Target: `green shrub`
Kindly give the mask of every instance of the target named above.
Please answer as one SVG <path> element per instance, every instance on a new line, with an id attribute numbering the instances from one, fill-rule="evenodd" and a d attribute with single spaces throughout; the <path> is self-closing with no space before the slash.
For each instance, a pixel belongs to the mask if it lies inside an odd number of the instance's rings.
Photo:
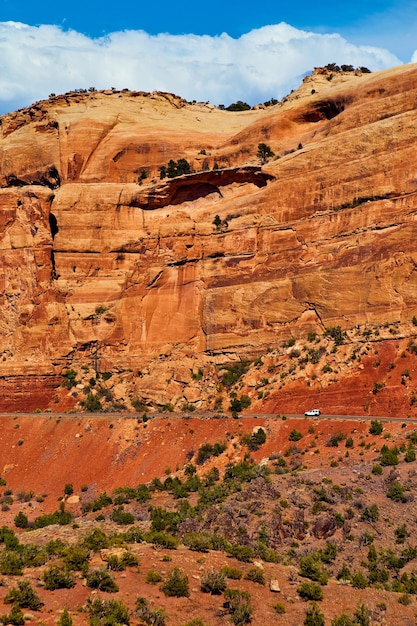
<path id="1" fill-rule="evenodd" d="M 43 528 L 48 526 L 57 524 L 60 525 L 67 525 L 73 522 L 73 515 L 70 513 L 62 509 L 50 514 L 46 514 L 35 518 L 34 523 L 34 528 Z"/>
<path id="2" fill-rule="evenodd" d="M 251 562 L 255 556 L 252 548 L 248 546 L 244 545 L 236 544 L 232 544 L 227 547 L 227 554 L 234 557 L 238 560 L 242 562 Z"/>
<path id="3" fill-rule="evenodd" d="M 208 552 L 211 547 L 211 540 L 210 536 L 195 532 L 185 534 L 182 540 L 183 544 L 187 546 L 190 550 L 202 552 Z"/>
<path id="4" fill-rule="evenodd" d="M 164 531 L 152 531 L 145 534 L 145 539 L 147 542 L 166 549 L 175 550 L 179 544 L 179 540 L 175 537 Z"/>
<path id="5" fill-rule="evenodd" d="M 57 623 L 57 626 L 71 626 L 73 625 L 73 621 L 67 609 L 65 608 L 62 614 Z"/>
<path id="6" fill-rule="evenodd" d="M 146 598 L 142 597 L 138 597 L 136 600 L 136 614 L 139 619 L 146 624 L 150 626 L 165 626 L 167 619 L 165 612 L 161 609 L 151 609 L 148 602 Z"/>
<path id="7" fill-rule="evenodd" d="M 120 525 L 131 525 L 135 522 L 135 518 L 133 514 L 129 512 L 123 510 L 123 506 L 119 506 L 119 507 L 113 510 L 110 516 L 111 520 Z"/>
<path id="8" fill-rule="evenodd" d="M 166 580 L 160 587 L 161 591 L 167 596 L 172 597 L 189 597 L 189 582 L 187 574 L 180 569 L 176 567 L 171 571 Z"/>
<path id="9" fill-rule="evenodd" d="M 344 613 L 332 619 L 331 626 L 356 626 L 356 624 L 351 617 Z"/>
<path id="10" fill-rule="evenodd" d="M 222 593 L 226 588 L 226 579 L 224 574 L 222 571 L 218 572 L 213 569 L 212 570 L 203 574 L 201 581 L 201 591 L 205 593 L 209 593 L 212 595 L 218 595 Z"/>
<path id="11" fill-rule="evenodd" d="M 340 432 L 335 432 L 337 433 L 332 434 L 328 440 L 326 444 L 326 446 L 331 447 L 338 447 L 339 443 L 343 441 L 346 437 L 346 435 Z"/>
<path id="12" fill-rule="evenodd" d="M 249 593 L 245 591 L 241 591 L 237 589 L 226 589 L 224 593 L 225 603 L 224 605 L 228 610 L 231 616 L 231 622 L 237 626 L 242 626 L 251 621 L 252 610 L 251 601 L 250 603 L 251 597 Z"/>
<path id="13" fill-rule="evenodd" d="M 230 566 L 226 565 L 222 567 L 221 571 L 224 575 L 227 578 L 235 580 L 239 580 L 243 577 L 243 572 L 237 568 Z"/>
<path id="14" fill-rule="evenodd" d="M 219 442 L 213 445 L 208 443 L 201 446 L 198 451 L 196 459 L 196 464 L 201 465 L 212 456 L 218 456 L 226 450 L 226 442 Z"/>
<path id="15" fill-rule="evenodd" d="M 290 433 L 289 437 L 289 441 L 294 441 L 292 442 L 299 441 L 303 436 L 300 432 L 295 429 L 293 429 Z"/>
<path id="16" fill-rule="evenodd" d="M 92 598 L 87 598 L 86 607 L 90 615 L 90 626 L 120 626 L 124 624 L 128 626 L 130 623 L 130 618 L 128 610 L 121 601 L 115 600 L 104 600 L 98 597 Z"/>
<path id="17" fill-rule="evenodd" d="M 308 578 L 323 585 L 327 584 L 328 578 L 328 574 L 323 565 L 320 559 L 318 554 L 311 554 L 300 558 L 299 569 L 299 574 L 304 577 Z"/>
<path id="18" fill-rule="evenodd" d="M 381 466 L 382 465 L 376 464 L 372 467 L 372 474 L 377 475 L 382 475 L 383 471 L 383 470 Z"/>
<path id="19" fill-rule="evenodd" d="M 357 571 L 352 574 L 351 579 L 351 583 L 352 587 L 359 589 L 364 589 L 369 586 L 369 582 L 365 575 L 364 575 L 362 571 Z"/>
<path id="20" fill-rule="evenodd" d="M 111 571 L 124 571 L 126 568 L 125 563 L 115 554 L 110 554 L 107 558 L 107 568 Z"/>
<path id="21" fill-rule="evenodd" d="M 96 589 L 103 591 L 114 593 L 118 592 L 119 588 L 113 576 L 103 567 L 97 569 L 90 572 L 87 577 L 87 586 L 91 588 Z"/>
<path id="22" fill-rule="evenodd" d="M 158 583 L 162 581 L 162 576 L 157 571 L 153 570 L 149 570 L 147 573 L 146 578 L 146 582 L 153 585 Z"/>
<path id="23" fill-rule="evenodd" d="M 320 610 L 318 605 L 314 602 L 312 602 L 306 611 L 306 615 L 303 624 L 306 626 L 325 626 L 325 619 L 323 614 Z"/>
<path id="24" fill-rule="evenodd" d="M 403 485 L 397 481 L 393 481 L 390 485 L 387 491 L 387 497 L 391 499 L 396 502 L 400 502 L 404 503 L 407 502 L 407 498 L 405 494 L 406 491 Z"/>
<path id="25" fill-rule="evenodd" d="M 79 544 L 75 544 L 68 547 L 65 554 L 64 559 L 64 563 L 67 568 L 73 571 L 80 571 L 85 572 L 88 568 L 90 551 L 84 546 Z"/>
<path id="26" fill-rule="evenodd" d="M 369 433 L 373 435 L 378 435 L 382 433 L 383 431 L 383 423 L 378 420 L 371 420 L 371 424 L 369 429 Z"/>
<path id="27" fill-rule="evenodd" d="M 22 559 L 20 555 L 13 551 L 7 550 L 3 550 L 0 554 L 0 573 L 3 575 L 14 575 L 18 576 L 22 575 L 23 571 L 23 564 Z"/>
<path id="28" fill-rule="evenodd" d="M 91 392 L 89 392 L 82 404 L 86 409 L 87 411 L 92 412 L 99 412 L 103 410 L 103 408 L 100 399 L 98 395 Z"/>
<path id="29" fill-rule="evenodd" d="M 17 582 L 17 587 L 11 589 L 4 598 L 4 602 L 7 604 L 13 604 L 20 608 L 28 608 L 34 610 L 39 610 L 44 604 L 38 595 L 33 589 L 28 581 L 23 580 Z"/>
<path id="30" fill-rule="evenodd" d="M 361 520 L 374 523 L 379 520 L 379 510 L 377 504 L 373 504 L 368 507 L 365 507 L 361 516 Z"/>
<path id="31" fill-rule="evenodd" d="M 65 373 L 64 378 L 64 380 L 62 384 L 62 386 L 69 390 L 71 389 L 79 383 L 76 379 L 77 373 L 74 369 L 70 369 Z"/>
<path id="32" fill-rule="evenodd" d="M 285 605 L 281 602 L 277 602 L 277 603 L 273 605 L 273 608 L 276 613 L 280 615 L 286 613 L 286 609 Z"/>
<path id="33" fill-rule="evenodd" d="M 0 616 L 0 622 L 6 625 L 11 624 L 14 626 L 24 626 L 25 622 L 23 614 L 21 610 L 18 606 L 14 604 L 11 609 L 11 610 L 8 614 L 4 614 Z"/>
<path id="34" fill-rule="evenodd" d="M 96 552 L 102 549 L 109 548 L 110 542 L 106 534 L 102 530 L 98 528 L 94 528 L 93 530 L 88 532 L 85 536 L 83 540 L 83 544 L 87 549 L 92 550 Z"/>
<path id="35" fill-rule="evenodd" d="M 68 589 L 75 586 L 75 579 L 73 575 L 69 571 L 55 566 L 51 566 L 43 572 L 43 577 L 45 589 L 50 590 L 54 590 L 64 588 Z"/>
<path id="36" fill-rule="evenodd" d="M 303 582 L 301 586 L 297 590 L 298 593 L 303 600 L 310 601 L 318 601 L 323 599 L 323 593 L 322 588 L 319 583 L 309 582 Z"/>
<path id="37" fill-rule="evenodd" d="M 228 111 L 242 111 L 249 110 L 252 108 L 247 103 L 240 100 L 239 100 L 234 103 L 230 104 L 226 109 Z"/>
<path id="38" fill-rule="evenodd" d="M 24 513 L 20 511 L 15 517 L 14 520 L 15 526 L 19 528 L 24 528 L 22 529 L 28 528 L 29 524 L 28 518 L 27 517 Z"/>
<path id="39" fill-rule="evenodd" d="M 253 582 L 255 582 L 262 585 L 265 585 L 265 576 L 263 570 L 259 567 L 255 566 L 255 567 L 250 568 L 244 577 L 245 580 L 249 580 Z"/>

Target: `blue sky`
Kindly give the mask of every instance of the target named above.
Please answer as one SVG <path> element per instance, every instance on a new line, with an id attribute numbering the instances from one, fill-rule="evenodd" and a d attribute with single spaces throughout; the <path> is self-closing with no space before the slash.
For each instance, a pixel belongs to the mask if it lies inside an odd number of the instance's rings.
<path id="1" fill-rule="evenodd" d="M 71 89 L 90 86 L 172 91 L 188 99 L 198 99 L 227 104 L 237 99 L 243 99 L 253 104 L 273 97 L 281 97 L 298 85 L 303 75 L 317 65 L 333 62 L 365 65 L 375 70 L 417 60 L 417 0 L 366 0 L 335 3 L 316 1 L 281 2 L 276 0 L 202 3 L 157 1 L 116 3 L 94 0 L 40 3 L 26 0 L 0 0 L 0 113 L 29 104 L 33 101 L 47 97 L 50 92 L 62 93 Z"/>

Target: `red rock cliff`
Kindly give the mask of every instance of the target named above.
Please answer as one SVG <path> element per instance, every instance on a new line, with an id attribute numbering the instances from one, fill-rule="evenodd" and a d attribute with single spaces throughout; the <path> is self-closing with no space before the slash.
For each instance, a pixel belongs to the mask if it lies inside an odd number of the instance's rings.
<path id="1" fill-rule="evenodd" d="M 292 337 L 338 325 L 345 329 L 367 324 L 406 323 L 417 313 L 416 188 L 417 68 L 411 65 L 380 73 L 351 76 L 347 82 L 310 79 L 285 102 L 262 110 L 232 113 L 204 104 L 190 104 L 167 93 L 105 92 L 59 96 L 2 118 L 0 146 L 0 245 L 2 265 L 0 280 L 1 377 L 4 408 L 44 406 L 50 402 L 64 368 L 99 365 L 101 370 L 145 371 L 147 391 L 162 403 L 183 394 L 181 375 L 173 378 L 171 371 L 194 357 L 258 355 Z M 195 172 L 189 176 L 159 181 L 159 167 L 179 158 L 187 158 Z M 270 145 L 276 156 L 261 167 L 255 153 L 260 142 Z M 167 375 L 154 377 L 145 368 L 162 359 Z M 223 222 L 217 229 L 213 222 L 217 214 Z"/>

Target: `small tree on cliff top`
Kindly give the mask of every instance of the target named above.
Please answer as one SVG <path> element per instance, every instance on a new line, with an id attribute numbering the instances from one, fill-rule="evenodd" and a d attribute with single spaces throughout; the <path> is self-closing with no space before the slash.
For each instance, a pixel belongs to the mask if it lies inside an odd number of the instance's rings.
<path id="1" fill-rule="evenodd" d="M 271 150 L 270 146 L 264 143 L 259 143 L 258 148 L 257 156 L 261 161 L 262 163 L 266 163 L 266 161 L 274 156 L 274 152 Z"/>

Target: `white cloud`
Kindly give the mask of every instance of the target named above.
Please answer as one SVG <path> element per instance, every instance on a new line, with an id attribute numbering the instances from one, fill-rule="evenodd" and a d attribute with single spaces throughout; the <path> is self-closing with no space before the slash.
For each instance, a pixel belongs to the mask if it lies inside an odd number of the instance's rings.
<path id="1" fill-rule="evenodd" d="M 263 27 L 234 39 L 226 34 L 218 36 L 178 35 L 162 34 L 152 36 L 143 31 L 124 31 L 112 33 L 103 38 L 93 39 L 74 31 L 64 31 L 58 27 L 45 25 L 36 27 L 14 22 L 2 22 L 0 26 L 0 112 L 25 106 L 36 100 L 46 98 L 50 92 L 61 93 L 77 88 L 95 87 L 99 89 L 114 87 L 149 91 L 158 90 L 173 92 L 185 98 L 228 104 L 239 99 L 254 104 L 273 97 L 281 97 L 300 84 L 300 77 L 313 68 L 331 62 L 368 66 L 372 71 L 402 64 L 398 58 L 383 48 L 354 45 L 337 34 L 319 34 L 296 29 L 285 23 Z"/>

